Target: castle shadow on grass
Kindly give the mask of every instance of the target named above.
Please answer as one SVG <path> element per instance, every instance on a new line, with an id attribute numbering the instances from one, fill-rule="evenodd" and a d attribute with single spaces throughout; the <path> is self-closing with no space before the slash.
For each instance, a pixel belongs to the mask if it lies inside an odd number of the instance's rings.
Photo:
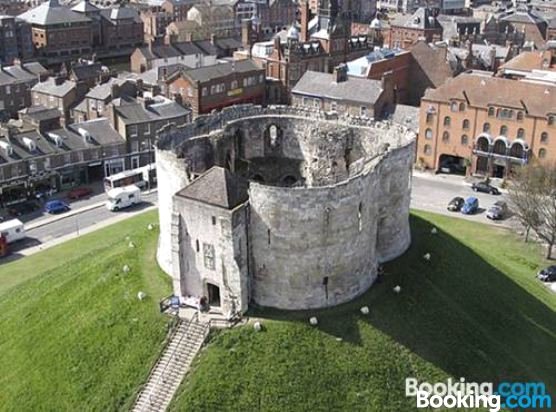
<path id="1" fill-rule="evenodd" d="M 357 299 L 347 304 L 323 310 L 295 312 L 286 312 L 263 308 L 252 309 L 251 315 L 262 318 L 308 323 L 309 316 L 318 316 L 320 330 L 353 345 L 363 345 L 360 329 L 361 322 L 366 322 L 412 352 L 453 376 L 476 381 L 543 381 L 548 389 L 556 387 L 556 317 L 554 297 L 532 279 L 543 259 L 535 256 L 516 255 L 502 244 L 509 236 L 508 242 L 516 242 L 511 233 L 481 237 L 481 231 L 492 230 L 479 225 L 447 218 L 434 217 L 434 221 L 451 231 L 458 230 L 457 239 L 439 227 L 436 235 L 431 233 L 432 225 L 427 214 L 413 215 L 411 219 L 413 245 L 403 256 L 387 264 L 383 280 Z M 358 309 L 365 305 L 370 307 L 370 315 L 362 315 Z M 466 245 L 467 240 L 484 249 L 474 250 Z M 399 284 L 402 289 L 400 294 L 395 294 L 392 289 Z M 431 253 L 430 263 L 423 259 L 424 253 Z"/>

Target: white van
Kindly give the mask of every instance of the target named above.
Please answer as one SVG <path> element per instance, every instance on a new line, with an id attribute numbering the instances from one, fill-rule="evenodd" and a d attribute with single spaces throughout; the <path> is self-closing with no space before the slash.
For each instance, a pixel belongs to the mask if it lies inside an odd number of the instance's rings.
<path id="1" fill-rule="evenodd" d="M 22 222 L 18 219 L 13 219 L 0 223 L 0 233 L 5 237 L 8 244 L 25 238 L 26 236 L 24 226 Z"/>
<path id="2" fill-rule="evenodd" d="M 111 211 L 117 211 L 137 204 L 141 202 L 141 192 L 140 188 L 135 185 L 128 186 L 112 189 L 107 192 L 108 198 L 106 205 L 107 209 Z"/>

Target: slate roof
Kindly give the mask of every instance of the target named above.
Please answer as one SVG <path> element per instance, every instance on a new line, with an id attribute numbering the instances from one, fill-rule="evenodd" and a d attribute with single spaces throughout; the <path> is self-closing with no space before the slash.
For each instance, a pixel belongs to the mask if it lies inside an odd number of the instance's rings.
<path id="1" fill-rule="evenodd" d="M 115 108 L 124 124 L 133 124 L 164 120 L 169 120 L 189 115 L 191 110 L 186 109 L 174 101 L 157 96 L 157 100 L 146 108 L 145 107 L 144 103 L 134 99 L 120 99 L 122 103 Z"/>
<path id="2" fill-rule="evenodd" d="M 45 81 L 37 83 L 31 90 L 34 92 L 50 95 L 57 97 L 63 97 L 68 94 L 71 90 L 76 88 L 76 83 L 70 80 L 66 80 L 62 83 L 58 85 L 55 84 L 55 78 L 50 78 Z"/>
<path id="3" fill-rule="evenodd" d="M 112 85 L 116 84 L 116 85 L 120 86 L 126 83 L 128 81 L 125 79 L 112 78 L 106 82 L 96 86 L 88 91 L 85 97 L 94 99 L 99 100 L 104 100 L 108 99 L 111 95 L 112 91 Z"/>
<path id="4" fill-rule="evenodd" d="M 248 200 L 247 183 L 234 175 L 224 168 L 218 166 L 214 166 L 180 191 L 175 195 L 182 197 L 198 201 L 230 210 L 242 203 Z"/>
<path id="5" fill-rule="evenodd" d="M 49 71 L 40 64 L 41 63 L 35 62 L 22 64 L 21 66 L 17 65 L 3 67 L 0 71 L 0 85 L 13 84 L 13 83 L 33 81 L 38 79 L 39 74 L 43 74 Z"/>
<path id="6" fill-rule="evenodd" d="M 542 24 L 547 23 L 545 19 L 531 10 L 526 11 L 516 11 L 505 16 L 500 19 L 502 21 L 507 21 L 515 23 L 523 23 Z"/>
<path id="7" fill-rule="evenodd" d="M 530 116 L 546 117 L 547 113 L 556 109 L 556 87 L 544 84 L 535 84 L 530 82 L 513 80 L 497 77 L 486 77 L 481 75 L 464 73 L 448 81 L 439 88 L 427 90 L 423 99 L 428 100 L 448 102 L 452 99 L 458 99 L 465 100 L 467 95 L 470 105 L 476 107 L 486 107 L 490 105 L 526 109 Z"/>
<path id="8" fill-rule="evenodd" d="M 105 118 L 99 118 L 83 122 L 71 124 L 69 127 L 76 133 L 78 133 L 79 127 L 89 132 L 95 142 L 101 145 L 110 145 L 124 143 L 125 139 L 111 126 L 109 119 Z"/>
<path id="9" fill-rule="evenodd" d="M 91 20 L 83 14 L 73 11 L 69 8 L 59 4 L 58 0 L 49 0 L 44 3 L 19 15 L 18 17 L 32 24 L 43 25 L 41 26 L 68 23 L 90 22 Z"/>
<path id="10" fill-rule="evenodd" d="M 423 7 L 417 9 L 414 14 L 408 17 L 407 16 L 403 16 L 395 20 L 391 24 L 391 26 L 401 26 L 414 29 L 419 29 L 423 30 L 428 29 L 437 29 L 442 27 L 438 21 L 433 15 L 431 10 Z"/>
<path id="11" fill-rule="evenodd" d="M 349 77 L 346 81 L 336 83 L 334 74 L 310 71 L 307 70 L 292 90 L 292 94 L 298 94 L 308 96 L 327 98 L 337 100 L 342 100 L 361 103 L 374 104 L 381 95 L 383 91 L 381 81 L 362 78 L 353 78 Z"/>
<path id="12" fill-rule="evenodd" d="M 233 73 L 247 73 L 253 71 L 261 71 L 261 73 L 265 72 L 257 66 L 253 61 L 248 59 L 232 62 L 212 65 L 199 68 L 185 70 L 184 74 L 194 81 L 205 82 L 222 77 L 228 76 Z"/>
<path id="13" fill-rule="evenodd" d="M 72 8 L 73 11 L 84 13 L 91 12 L 98 12 L 101 10 L 100 9 L 88 1 L 87 0 L 83 0 L 73 7 Z"/>
<path id="14" fill-rule="evenodd" d="M 239 50 L 242 46 L 241 41 L 234 38 L 223 38 L 215 40 L 213 45 L 210 40 L 195 41 L 174 43 L 171 45 L 158 45 L 146 46 L 138 48 L 140 52 L 147 60 L 151 60 L 161 58 L 169 58 L 184 55 L 191 55 L 200 54 L 221 56 L 225 54 L 229 54 L 230 51 Z"/>
<path id="15" fill-rule="evenodd" d="M 112 23 L 116 24 L 118 20 L 134 20 L 137 22 L 141 22 L 139 15 L 137 11 L 131 8 L 125 7 L 114 7 L 116 8 L 103 9 L 100 13 L 103 18 Z"/>
<path id="16" fill-rule="evenodd" d="M 91 64 L 79 64 L 75 65 L 71 68 L 71 72 L 76 79 L 77 80 L 85 80 L 95 78 L 103 72 L 103 65 L 100 63 L 95 63 Z"/>
<path id="17" fill-rule="evenodd" d="M 61 117 L 61 113 L 58 108 L 47 108 L 41 105 L 34 105 L 27 108 L 20 110 L 19 113 L 33 120 L 42 121 L 51 119 L 60 118 Z"/>

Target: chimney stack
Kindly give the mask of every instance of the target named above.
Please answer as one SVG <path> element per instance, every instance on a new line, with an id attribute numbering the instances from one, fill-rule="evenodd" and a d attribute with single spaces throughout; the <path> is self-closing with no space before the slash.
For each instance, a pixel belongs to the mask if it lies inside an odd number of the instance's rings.
<path id="1" fill-rule="evenodd" d="M 336 67 L 335 67 L 333 72 L 335 77 L 335 81 L 336 83 L 340 83 L 348 80 L 347 71 L 348 68 L 346 64 L 344 62 Z"/>
<path id="2" fill-rule="evenodd" d="M 302 0 L 300 6 L 300 21 L 301 25 L 300 34 L 300 42 L 307 42 L 309 39 L 309 28 L 308 28 L 310 17 L 309 0 Z"/>

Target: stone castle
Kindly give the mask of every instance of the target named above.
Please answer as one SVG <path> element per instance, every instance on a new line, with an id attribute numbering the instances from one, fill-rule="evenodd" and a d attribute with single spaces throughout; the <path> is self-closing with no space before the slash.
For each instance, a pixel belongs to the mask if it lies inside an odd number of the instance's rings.
<path id="1" fill-rule="evenodd" d="M 267 107 L 247 105 L 228 108 L 218 113 L 199 117 L 191 124 L 162 131 L 156 151 L 160 219 L 159 264 L 172 277 L 175 296 L 207 296 L 210 304 L 228 315 L 246 311 L 249 304 L 286 309 L 322 308 L 346 302 L 365 292 L 376 279 L 378 265 L 402 254 L 410 244 L 409 211 L 412 167 L 415 147 L 415 134 L 400 126 L 361 118 L 345 118 L 332 113 L 286 106 Z"/>

